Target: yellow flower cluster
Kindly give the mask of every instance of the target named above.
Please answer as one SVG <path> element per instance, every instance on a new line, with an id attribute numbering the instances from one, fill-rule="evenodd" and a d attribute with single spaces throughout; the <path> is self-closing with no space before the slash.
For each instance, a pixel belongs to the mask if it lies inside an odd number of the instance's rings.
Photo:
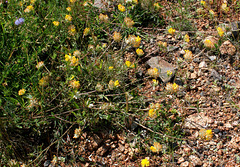
<path id="1" fill-rule="evenodd" d="M 43 87 L 47 86 L 49 82 L 49 76 L 46 76 L 42 77 L 39 81 L 39 85 Z"/>
<path id="2" fill-rule="evenodd" d="M 172 28 L 169 28 L 168 31 L 169 34 L 174 35 L 176 30 Z"/>
<path id="3" fill-rule="evenodd" d="M 166 87 L 166 90 L 170 93 L 176 93 L 178 91 L 179 87 L 176 83 L 172 84 L 173 83 L 167 83 L 165 89 Z"/>
<path id="4" fill-rule="evenodd" d="M 131 45 L 133 47 L 138 48 L 140 46 L 141 42 L 141 39 L 138 35 L 137 37 L 134 35 L 129 35 L 127 39 L 126 38 L 126 43 Z"/>
<path id="5" fill-rule="evenodd" d="M 148 159 L 146 158 L 142 160 L 141 163 L 141 167 L 146 167 L 150 166 L 150 163 Z"/>
<path id="6" fill-rule="evenodd" d="M 57 21 L 53 21 L 53 25 L 55 26 L 59 26 L 59 22 Z"/>
<path id="7" fill-rule="evenodd" d="M 168 70 L 167 71 L 167 75 L 170 76 L 173 74 L 172 71 Z"/>
<path id="8" fill-rule="evenodd" d="M 187 33 L 184 37 L 184 41 L 188 43 L 189 41 L 190 43 L 189 35 Z"/>
<path id="9" fill-rule="evenodd" d="M 26 13 L 28 13 L 34 10 L 33 6 L 31 5 L 27 6 L 27 8 L 23 11 Z"/>
<path id="10" fill-rule="evenodd" d="M 70 25 L 68 28 L 68 31 L 70 35 L 74 36 L 76 33 L 76 29 L 74 25 Z"/>
<path id="11" fill-rule="evenodd" d="M 203 42 L 206 48 L 214 49 L 215 47 L 214 43 L 209 39 L 205 39 Z"/>
<path id="12" fill-rule="evenodd" d="M 38 62 L 38 64 L 36 66 L 37 69 L 40 69 L 43 65 L 44 67 L 44 63 L 45 62 L 42 61 Z"/>
<path id="13" fill-rule="evenodd" d="M 74 134 L 73 138 L 79 138 L 81 134 L 82 130 L 81 132 L 81 128 L 76 128 L 74 132 Z"/>
<path id="14" fill-rule="evenodd" d="M 124 12 L 126 10 L 124 6 L 120 4 L 118 6 L 119 11 Z"/>
<path id="15" fill-rule="evenodd" d="M 153 5 L 156 10 L 159 10 L 161 8 L 159 4 L 160 3 L 154 3 Z"/>
<path id="16" fill-rule="evenodd" d="M 113 35 L 113 40 L 116 42 L 120 42 L 122 38 L 121 34 L 122 33 L 118 32 L 115 31 Z"/>
<path id="17" fill-rule="evenodd" d="M 70 3 L 75 3 L 77 1 L 75 0 L 70 0 Z"/>
<path id="18" fill-rule="evenodd" d="M 152 152 L 157 152 L 157 153 L 161 151 L 162 149 L 162 145 L 160 143 L 156 142 L 154 142 L 154 146 L 151 146 L 150 149 Z"/>
<path id="19" fill-rule="evenodd" d="M 83 35 L 86 36 L 89 34 L 90 30 L 90 28 L 88 27 L 86 27 L 83 32 Z"/>
<path id="20" fill-rule="evenodd" d="M 112 90 L 115 86 L 116 87 L 120 86 L 119 81 L 117 79 L 116 81 L 110 80 L 108 86 L 108 88 Z"/>
<path id="21" fill-rule="evenodd" d="M 108 15 L 105 15 L 101 13 L 99 16 L 100 21 L 104 22 L 105 23 L 109 22 L 108 21 Z"/>
<path id="22" fill-rule="evenodd" d="M 18 92 L 19 97 L 20 96 L 25 94 L 26 90 L 24 89 L 20 89 Z"/>
<path id="23" fill-rule="evenodd" d="M 157 86 L 159 82 L 157 81 L 159 80 L 153 79 L 152 78 L 153 86 Z"/>
<path id="24" fill-rule="evenodd" d="M 67 7 L 66 10 L 70 12 L 72 10 L 71 7 Z"/>
<path id="25" fill-rule="evenodd" d="M 113 68 L 113 66 L 109 66 L 109 70 L 112 70 Z"/>
<path id="26" fill-rule="evenodd" d="M 144 55 L 144 53 L 142 49 L 138 48 L 136 51 L 137 55 L 140 56 Z"/>
<path id="27" fill-rule="evenodd" d="M 167 42 L 158 41 L 157 44 L 160 48 L 166 48 L 167 46 Z"/>
<path id="28" fill-rule="evenodd" d="M 78 63 L 79 59 L 75 57 L 77 56 L 71 56 L 71 54 L 67 55 L 66 53 L 65 57 L 65 61 L 70 62 L 70 66 L 77 66 L 79 62 Z"/>
<path id="29" fill-rule="evenodd" d="M 226 14 L 229 10 L 229 7 L 227 7 L 227 3 L 223 3 L 221 6 L 221 10 L 225 12 Z"/>
<path id="30" fill-rule="evenodd" d="M 186 50 L 185 49 L 185 53 L 184 56 L 183 56 L 185 60 L 190 61 L 192 61 L 193 57 L 194 57 L 192 53 L 192 51 Z"/>
<path id="31" fill-rule="evenodd" d="M 69 86 L 73 88 L 74 89 L 79 89 L 80 85 L 79 81 L 73 80 L 72 79 L 69 83 Z"/>
<path id="32" fill-rule="evenodd" d="M 217 31 L 219 36 L 222 37 L 223 37 L 224 33 L 224 32 L 221 27 L 217 27 Z"/>
<path id="33" fill-rule="evenodd" d="M 213 10 L 209 10 L 209 13 L 211 17 L 216 17 L 217 15 Z"/>
<path id="34" fill-rule="evenodd" d="M 149 68 L 147 72 L 148 74 L 149 75 L 154 78 L 157 78 L 159 75 L 158 69 L 156 68 L 150 68 L 150 70 Z"/>
<path id="35" fill-rule="evenodd" d="M 211 140 L 213 136 L 213 134 L 211 129 L 209 130 L 204 129 L 200 129 L 199 133 L 199 137 L 204 140 Z"/>
<path id="36" fill-rule="evenodd" d="M 156 115 L 156 110 L 154 109 L 149 109 L 149 110 L 148 114 L 150 118 L 154 118 Z"/>
<path id="37" fill-rule="evenodd" d="M 135 23 L 131 18 L 127 17 L 125 17 L 124 20 L 125 25 L 129 28 L 133 26 Z"/>
<path id="38" fill-rule="evenodd" d="M 66 15 L 65 18 L 66 21 L 71 21 L 72 20 L 72 16 L 70 15 Z"/>

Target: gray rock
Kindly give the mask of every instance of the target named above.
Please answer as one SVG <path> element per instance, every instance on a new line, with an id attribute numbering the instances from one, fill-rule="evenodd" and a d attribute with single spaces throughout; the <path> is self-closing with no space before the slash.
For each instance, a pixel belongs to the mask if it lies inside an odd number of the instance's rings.
<path id="1" fill-rule="evenodd" d="M 199 68 L 206 68 L 207 66 L 206 62 L 204 61 L 203 61 L 199 64 Z"/>
<path id="2" fill-rule="evenodd" d="M 212 69 L 211 72 L 210 77 L 213 77 L 214 81 L 215 80 L 218 79 L 216 80 L 221 80 L 222 78 L 216 70 Z"/>
<path id="3" fill-rule="evenodd" d="M 108 5 L 108 4 L 107 0 L 95 0 L 93 6 L 98 8 L 101 9 L 106 10 Z"/>
<path id="4" fill-rule="evenodd" d="M 216 60 L 217 57 L 215 56 L 210 56 L 208 57 L 211 61 Z"/>
<path id="5" fill-rule="evenodd" d="M 177 69 L 175 66 L 162 59 L 160 56 L 156 56 L 158 57 L 153 57 L 147 61 L 147 64 L 152 68 L 157 68 L 159 72 L 159 76 L 164 83 L 166 83 L 170 81 L 173 76 L 174 76 Z M 173 73 L 169 76 L 168 77 L 167 72 L 168 70 L 172 72 Z"/>
<path id="6" fill-rule="evenodd" d="M 191 155 L 190 154 L 189 158 L 191 161 L 192 166 L 201 166 L 202 164 L 202 162 L 197 156 Z"/>

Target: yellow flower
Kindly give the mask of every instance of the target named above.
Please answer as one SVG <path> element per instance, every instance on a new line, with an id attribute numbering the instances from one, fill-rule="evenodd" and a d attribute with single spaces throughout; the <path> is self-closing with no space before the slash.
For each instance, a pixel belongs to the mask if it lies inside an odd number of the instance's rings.
<path id="1" fill-rule="evenodd" d="M 114 83 L 115 88 L 116 87 L 120 86 L 119 81 L 117 79 Z"/>
<path id="2" fill-rule="evenodd" d="M 185 52 L 184 56 L 183 56 L 185 60 L 190 61 L 192 61 L 193 57 L 193 55 L 191 51 L 187 50 L 185 50 Z"/>
<path id="3" fill-rule="evenodd" d="M 75 3 L 77 1 L 75 0 L 70 0 L 70 3 Z"/>
<path id="4" fill-rule="evenodd" d="M 162 148 L 162 145 L 160 143 L 156 142 L 154 142 L 154 146 L 151 146 L 150 148 L 152 152 L 160 152 Z"/>
<path id="5" fill-rule="evenodd" d="M 81 132 L 81 128 L 76 128 L 74 132 L 74 134 L 73 138 L 79 138 L 81 134 L 82 130 Z"/>
<path id="6" fill-rule="evenodd" d="M 77 66 L 79 62 L 78 63 L 79 59 L 74 56 L 72 56 L 70 60 L 71 63 L 69 64 L 72 66 Z"/>
<path id="7" fill-rule="evenodd" d="M 205 1 L 201 1 L 201 5 L 205 7 L 206 7 L 206 2 Z"/>
<path id="8" fill-rule="evenodd" d="M 221 10 L 223 10 L 226 14 L 229 10 L 229 7 L 227 7 L 227 3 L 223 3 L 221 6 Z"/>
<path id="9" fill-rule="evenodd" d="M 160 3 L 154 3 L 154 5 L 153 5 L 156 10 L 159 10 L 161 8 L 159 4 Z"/>
<path id="10" fill-rule="evenodd" d="M 138 4 L 138 0 L 134 0 L 132 1 L 136 4 Z"/>
<path id="11" fill-rule="evenodd" d="M 71 54 L 67 55 L 66 53 L 65 57 L 65 61 L 70 61 L 71 59 Z"/>
<path id="12" fill-rule="evenodd" d="M 30 0 L 30 3 L 33 4 L 37 1 L 35 0 Z"/>
<path id="13" fill-rule="evenodd" d="M 148 69 L 148 73 L 147 71 L 148 75 L 149 75 L 154 78 L 157 78 L 159 74 L 158 69 L 156 68 L 152 68 Z"/>
<path id="14" fill-rule="evenodd" d="M 115 31 L 113 35 L 113 40 L 116 42 L 120 42 L 122 38 L 121 34 L 122 33 L 118 32 Z"/>
<path id="15" fill-rule="evenodd" d="M 115 82 L 112 80 L 110 80 L 108 86 L 108 88 L 112 90 L 114 87 Z"/>
<path id="16" fill-rule="evenodd" d="M 20 96 L 25 94 L 26 90 L 24 89 L 20 89 L 18 92 L 19 97 Z"/>
<path id="17" fill-rule="evenodd" d="M 113 66 L 109 66 L 109 70 L 112 70 L 113 68 Z"/>
<path id="18" fill-rule="evenodd" d="M 70 12 L 72 10 L 71 7 L 67 7 L 66 10 Z"/>
<path id="19" fill-rule="evenodd" d="M 78 89 L 80 86 L 80 85 L 79 81 L 73 80 L 71 82 L 70 80 L 70 85 L 68 85 L 74 89 Z"/>
<path id="20" fill-rule="evenodd" d="M 142 49 L 138 48 L 136 51 L 137 55 L 140 56 L 144 55 L 144 53 Z"/>
<path id="21" fill-rule="evenodd" d="M 209 10 L 209 15 L 210 13 L 211 17 L 217 16 L 217 15 L 213 10 Z"/>
<path id="22" fill-rule="evenodd" d="M 130 61 L 126 61 L 125 63 L 127 67 L 130 67 L 132 63 Z"/>
<path id="23" fill-rule="evenodd" d="M 189 35 L 187 33 L 184 37 L 184 41 L 188 43 L 189 41 L 190 43 Z"/>
<path id="24" fill-rule="evenodd" d="M 219 36 L 222 37 L 224 34 L 224 32 L 221 27 L 217 27 L 217 31 Z"/>
<path id="25" fill-rule="evenodd" d="M 41 78 L 39 82 L 39 85 L 43 87 L 47 86 L 48 85 L 49 77 L 50 76 L 45 76 Z"/>
<path id="26" fill-rule="evenodd" d="M 210 130 L 200 129 L 199 133 L 199 137 L 202 139 L 207 140 L 211 140 L 213 136 L 211 128 Z"/>
<path id="27" fill-rule="evenodd" d="M 106 23 L 108 22 L 108 16 L 101 13 L 99 16 L 100 21 L 104 21 L 102 22 Z"/>
<path id="28" fill-rule="evenodd" d="M 167 71 L 167 75 L 170 76 L 172 75 L 172 71 L 168 70 Z"/>
<path id="29" fill-rule="evenodd" d="M 205 47 L 209 48 L 214 49 L 215 47 L 214 43 L 209 39 L 205 39 L 204 42 Z"/>
<path id="30" fill-rule="evenodd" d="M 72 16 L 70 15 L 66 15 L 65 18 L 66 21 L 71 21 L 72 20 Z"/>
<path id="31" fill-rule="evenodd" d="M 86 27 L 83 32 L 83 35 L 86 36 L 89 34 L 90 30 L 90 28 L 88 27 Z"/>
<path id="32" fill-rule="evenodd" d="M 206 130 L 206 140 L 211 140 L 213 136 L 211 128 L 210 130 Z"/>
<path id="33" fill-rule="evenodd" d="M 154 118 L 156 114 L 156 111 L 154 109 L 150 109 L 148 115 L 149 113 L 149 117 Z"/>
<path id="34" fill-rule="evenodd" d="M 75 50 L 73 53 L 74 56 L 80 56 L 81 54 L 81 52 L 79 50 Z"/>
<path id="35" fill-rule="evenodd" d="M 23 5 L 23 3 L 21 2 L 19 2 L 19 6 L 22 7 Z"/>
<path id="36" fill-rule="evenodd" d="M 175 93 L 179 88 L 179 87 L 175 82 L 172 86 Z"/>
<path id="37" fill-rule="evenodd" d="M 169 30 L 168 28 L 168 33 L 172 35 L 174 35 L 174 34 L 176 30 L 172 28 L 170 28 Z"/>
<path id="38" fill-rule="evenodd" d="M 38 62 L 38 64 L 36 66 L 37 69 L 40 69 L 43 65 L 44 67 L 44 63 L 45 62 L 42 61 Z"/>
<path id="39" fill-rule="evenodd" d="M 170 93 L 176 93 L 178 91 L 179 87 L 176 83 L 172 84 L 171 83 L 167 83 L 166 86 L 166 90 Z"/>
<path id="40" fill-rule="evenodd" d="M 31 5 L 27 6 L 27 7 L 24 11 L 25 13 L 29 13 L 30 11 L 34 10 L 33 6 Z"/>
<path id="41" fill-rule="evenodd" d="M 70 25 L 68 28 L 68 31 L 70 35 L 75 35 L 76 34 L 76 30 L 74 25 Z"/>
<path id="42" fill-rule="evenodd" d="M 119 4 L 118 7 L 118 9 L 122 12 L 126 11 L 125 10 L 125 7 L 123 5 Z"/>
<path id="43" fill-rule="evenodd" d="M 153 85 L 156 86 L 157 86 L 159 82 L 157 81 L 159 80 L 153 79 L 152 78 Z"/>
<path id="44" fill-rule="evenodd" d="M 142 160 L 141 163 L 141 167 L 148 167 L 150 164 L 148 159 L 146 158 Z"/>
<path id="45" fill-rule="evenodd" d="M 54 26 L 59 26 L 59 22 L 57 21 L 53 21 Z"/>
<path id="46" fill-rule="evenodd" d="M 158 41 L 157 44 L 159 47 L 162 47 L 166 48 L 167 46 L 167 42 Z"/>
<path id="47" fill-rule="evenodd" d="M 135 23 L 134 22 L 131 18 L 127 17 L 125 19 L 124 17 L 124 21 L 125 25 L 129 28 L 132 27 Z"/>
<path id="48" fill-rule="evenodd" d="M 135 39 L 135 41 L 133 45 L 133 47 L 137 48 L 138 47 L 139 47 L 141 43 L 141 39 L 138 35 Z"/>

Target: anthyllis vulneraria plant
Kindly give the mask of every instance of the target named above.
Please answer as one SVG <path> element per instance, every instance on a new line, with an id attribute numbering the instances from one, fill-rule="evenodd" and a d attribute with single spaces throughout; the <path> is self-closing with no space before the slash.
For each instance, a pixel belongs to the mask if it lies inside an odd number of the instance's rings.
<path id="1" fill-rule="evenodd" d="M 189 62 L 193 60 L 194 56 L 193 57 L 192 51 L 186 50 L 185 49 L 185 53 L 184 56 L 183 56 L 185 60 Z"/>
<path id="2" fill-rule="evenodd" d="M 156 68 L 150 68 L 150 70 L 149 68 L 147 72 L 148 74 L 149 75 L 154 78 L 157 78 L 159 75 L 158 69 Z"/>
<path id="3" fill-rule="evenodd" d="M 171 84 L 173 83 L 167 83 L 165 89 L 170 93 L 175 93 L 179 90 L 179 86 L 175 83 Z"/>
<path id="4" fill-rule="evenodd" d="M 176 30 L 171 27 L 171 28 L 168 29 L 168 33 L 172 35 L 174 35 Z"/>
<path id="5" fill-rule="evenodd" d="M 146 167 L 150 166 L 149 158 L 144 158 L 146 159 L 142 159 L 141 163 L 141 167 Z"/>
<path id="6" fill-rule="evenodd" d="M 213 136 L 212 130 L 211 129 L 207 130 L 205 129 L 200 129 L 199 133 L 199 137 L 204 140 L 211 140 Z"/>
<path id="7" fill-rule="evenodd" d="M 150 147 L 150 150 L 155 153 L 160 153 L 158 152 L 162 151 L 162 145 L 160 143 L 156 142 L 154 142 L 154 145 Z"/>

